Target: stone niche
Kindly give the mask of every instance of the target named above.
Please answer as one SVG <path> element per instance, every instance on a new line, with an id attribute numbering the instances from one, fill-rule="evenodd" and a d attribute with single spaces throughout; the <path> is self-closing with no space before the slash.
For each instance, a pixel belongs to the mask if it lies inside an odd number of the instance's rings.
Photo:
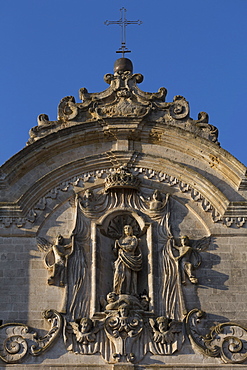
<path id="1" fill-rule="evenodd" d="M 137 85 L 142 82 L 143 76 L 132 72 L 124 67 L 132 63 L 121 58 L 114 73 L 105 75 L 105 80 L 109 87 L 103 92 L 89 94 L 85 88 L 79 90 L 80 103 L 71 96 L 63 98 L 58 107 L 58 119 L 52 122 L 45 113 L 38 116 L 38 125 L 31 129 L 27 146 L 4 164 L 0 169 L 0 271 L 1 285 L 0 368 L 29 369 L 75 369 L 154 369 L 236 369 L 245 367 L 247 358 L 246 233 L 247 208 L 246 193 L 247 188 L 246 167 L 219 146 L 217 128 L 208 123 L 208 114 L 200 112 L 197 120 L 190 118 L 188 101 L 180 95 L 175 96 L 172 102 L 165 102 L 166 89 L 161 87 L 157 93 L 142 92 Z"/>

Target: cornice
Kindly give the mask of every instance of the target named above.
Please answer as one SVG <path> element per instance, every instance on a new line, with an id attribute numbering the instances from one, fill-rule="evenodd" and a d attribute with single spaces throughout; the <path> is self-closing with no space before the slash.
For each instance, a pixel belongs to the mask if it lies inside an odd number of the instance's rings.
<path id="1" fill-rule="evenodd" d="M 227 198 L 218 188 L 199 173 L 186 166 L 164 158 L 158 158 L 155 156 L 131 151 L 127 152 L 108 152 L 97 155 L 79 159 L 79 160 L 62 166 L 48 173 L 30 186 L 17 203 L 2 204 L 1 211 L 1 221 L 7 226 L 14 224 L 21 229 L 27 222 L 32 224 L 38 222 L 38 216 L 43 212 L 47 212 L 47 199 L 56 199 L 59 194 L 64 194 L 68 191 L 70 195 L 62 195 L 63 199 L 71 197 L 75 186 L 83 187 L 94 186 L 98 186 L 103 187 L 106 175 L 110 173 L 119 165 L 127 163 L 135 174 L 143 181 L 147 179 L 157 183 L 161 183 L 171 188 L 176 188 L 178 192 L 189 194 L 192 200 L 199 203 L 204 211 L 211 213 L 213 222 L 223 222 L 227 227 L 235 224 L 239 227 L 244 225 L 247 215 L 247 202 L 239 202 L 235 203 L 231 202 Z"/>

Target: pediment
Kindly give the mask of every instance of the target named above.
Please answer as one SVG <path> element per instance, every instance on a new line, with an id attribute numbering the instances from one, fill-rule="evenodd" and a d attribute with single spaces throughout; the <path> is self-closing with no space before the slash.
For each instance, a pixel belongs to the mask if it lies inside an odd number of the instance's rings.
<path id="1" fill-rule="evenodd" d="M 200 112 L 196 121 L 190 117 L 189 104 L 184 97 L 177 95 L 172 102 L 165 102 L 167 90 L 161 87 L 156 93 L 143 92 L 139 87 L 144 77 L 129 70 L 115 70 L 114 74 L 105 74 L 105 82 L 110 86 L 100 93 L 90 93 L 83 87 L 78 94 L 82 102 L 77 103 L 74 97 L 68 96 L 62 99 L 58 107 L 58 119 L 52 122 L 45 113 L 38 116 L 38 125 L 31 129 L 28 145 L 0 168 L 0 234 L 3 299 L 6 305 L 4 324 L 0 326 L 0 360 L 12 364 L 27 360 L 27 366 L 56 366 L 121 368 L 153 366 L 175 366 L 189 362 L 187 356 L 193 352 L 193 362 L 199 364 L 205 355 L 205 364 L 218 368 L 219 361 L 230 364 L 245 362 L 247 358 L 247 329 L 234 321 L 236 316 L 247 322 L 244 303 L 247 205 L 247 186 L 246 167 L 219 146 L 217 128 L 208 123 L 208 114 Z M 24 317 L 28 325 L 12 322 L 13 312 L 20 318 Z M 42 354 L 48 350 L 54 351 L 46 357 Z M 210 313 L 206 314 L 199 307 L 205 308 Z"/>

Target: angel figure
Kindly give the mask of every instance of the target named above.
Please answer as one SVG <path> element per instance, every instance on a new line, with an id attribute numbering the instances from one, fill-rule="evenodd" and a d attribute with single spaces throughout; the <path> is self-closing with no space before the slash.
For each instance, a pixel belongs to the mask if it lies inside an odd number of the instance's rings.
<path id="1" fill-rule="evenodd" d="M 89 342 L 95 342 L 96 338 L 95 334 L 99 331 L 100 327 L 94 327 L 92 320 L 89 318 L 85 317 L 80 319 L 75 322 L 69 322 L 69 323 L 72 328 L 74 334 L 75 334 L 77 342 L 84 344 L 89 344 Z"/>
<path id="2" fill-rule="evenodd" d="M 199 267 L 201 263 L 201 257 L 199 252 L 205 250 L 208 246 L 212 237 L 205 237 L 195 242 L 193 247 L 190 246 L 190 241 L 187 235 L 180 237 L 181 244 L 180 246 L 172 245 L 177 250 L 179 254 L 174 259 L 178 262 L 179 266 L 179 270 L 181 277 L 181 283 L 186 285 L 186 276 L 192 284 L 198 284 L 198 279 L 194 276 L 193 270 Z"/>
<path id="3" fill-rule="evenodd" d="M 158 211 L 164 208 L 164 207 L 167 203 L 169 196 L 169 194 L 168 193 L 164 199 L 160 191 L 156 189 L 153 194 L 152 196 L 152 200 L 150 201 L 149 206 L 151 211 Z"/>
<path id="4" fill-rule="evenodd" d="M 73 252 L 72 244 L 64 245 L 64 238 L 60 233 L 56 239 L 55 243 L 53 245 L 44 238 L 37 238 L 38 243 L 38 247 L 41 251 L 45 251 L 46 253 L 44 260 L 45 264 L 48 269 L 52 269 L 52 273 L 47 282 L 50 285 L 59 285 L 60 287 L 64 287 L 66 283 L 67 267 L 67 262 L 68 258 Z"/>
<path id="5" fill-rule="evenodd" d="M 91 210 L 92 207 L 93 209 L 93 203 L 95 199 L 95 197 L 93 191 L 89 189 L 86 189 L 82 198 L 81 199 L 81 203 L 82 207 L 87 209 L 90 210 Z"/>
<path id="6" fill-rule="evenodd" d="M 176 321 L 174 321 L 168 322 L 171 320 L 163 316 L 161 316 L 156 318 L 156 320 L 150 318 L 149 321 L 153 331 L 153 340 L 158 343 L 165 344 L 165 343 L 169 344 L 175 341 L 175 334 L 181 333 L 182 329 L 181 323 Z"/>

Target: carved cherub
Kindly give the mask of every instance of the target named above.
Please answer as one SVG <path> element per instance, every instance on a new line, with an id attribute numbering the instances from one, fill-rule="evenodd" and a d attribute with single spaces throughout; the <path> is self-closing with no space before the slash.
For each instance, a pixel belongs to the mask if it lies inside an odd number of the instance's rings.
<path id="1" fill-rule="evenodd" d="M 61 287 L 65 286 L 66 282 L 67 265 L 67 261 L 68 257 L 72 254 L 73 250 L 72 244 L 64 245 L 64 240 L 63 235 L 59 234 L 56 239 L 55 243 L 52 244 L 44 238 L 37 238 L 37 245 L 40 250 L 46 253 L 44 260 L 45 264 L 48 269 L 52 269 L 52 273 L 48 280 L 48 285 L 57 285 Z"/>
<path id="2" fill-rule="evenodd" d="M 81 205 L 85 208 L 90 210 L 92 206 L 95 199 L 93 191 L 89 189 L 86 189 L 82 198 L 81 199 Z"/>
<path id="3" fill-rule="evenodd" d="M 95 334 L 100 330 L 100 327 L 94 327 L 92 320 L 89 318 L 85 317 L 73 322 L 69 322 L 69 324 L 72 328 L 74 334 L 75 334 L 77 342 L 84 344 L 89 344 L 89 342 L 93 342 L 97 339 Z"/>
<path id="4" fill-rule="evenodd" d="M 169 196 L 169 194 L 166 194 L 166 196 L 163 196 L 160 191 L 156 189 L 153 193 L 152 196 L 151 200 L 149 202 L 149 207 L 150 211 L 159 211 L 164 208 L 167 203 Z"/>
<path id="5" fill-rule="evenodd" d="M 156 318 L 156 320 L 150 318 L 149 321 L 153 331 L 153 338 L 155 342 L 158 342 L 162 344 L 168 343 L 169 344 L 173 342 L 174 342 L 176 333 L 180 333 L 182 330 L 181 323 L 176 321 L 171 321 L 169 324 L 169 319 L 163 316 L 161 316 Z"/>
<path id="6" fill-rule="evenodd" d="M 189 280 L 192 284 L 198 284 L 198 279 L 194 276 L 193 270 L 199 267 L 201 263 L 201 257 L 199 252 L 204 251 L 209 245 L 212 237 L 205 237 L 201 239 L 194 242 L 193 246 L 194 247 L 190 246 L 190 242 L 189 237 L 185 235 L 180 238 L 181 244 L 180 246 L 172 245 L 178 251 L 179 255 L 173 258 L 178 262 L 179 266 L 179 271 L 181 275 L 181 280 L 182 284 L 186 284 L 186 275 Z"/>
<path id="7" fill-rule="evenodd" d="M 166 205 L 168 200 L 169 195 L 168 193 L 164 199 L 163 197 L 159 190 L 156 189 L 153 194 L 152 196 L 152 200 L 150 201 L 149 206 L 151 211 L 156 211 L 160 210 Z"/>
<path id="8" fill-rule="evenodd" d="M 107 303 L 104 310 L 108 311 L 113 310 L 118 310 L 116 311 L 122 310 L 121 312 L 123 313 L 122 309 L 127 310 L 125 309 L 132 310 L 143 310 L 143 308 L 137 297 L 124 294 L 117 295 L 115 292 L 109 292 L 107 296 Z"/>

